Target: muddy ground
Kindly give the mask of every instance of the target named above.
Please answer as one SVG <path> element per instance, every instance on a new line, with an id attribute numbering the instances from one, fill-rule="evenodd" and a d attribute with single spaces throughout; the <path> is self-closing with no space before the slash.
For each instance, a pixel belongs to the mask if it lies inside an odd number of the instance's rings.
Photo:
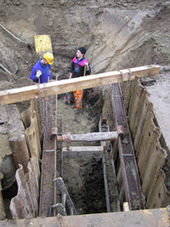
<path id="1" fill-rule="evenodd" d="M 170 59 L 170 1 L 150 0 L 151 1 L 128 0 L 114 1 L 110 0 L 106 1 L 90 0 L 57 0 L 40 1 L 8 0 L 0 0 L 0 23 L 25 42 L 23 43 L 15 40 L 0 27 L 0 64 L 7 68 L 11 73 L 4 72 L 3 67 L 0 66 L 0 86 L 1 90 L 11 87 L 18 87 L 31 84 L 28 78 L 31 68 L 34 63 L 38 58 L 35 54 L 33 36 L 40 34 L 47 34 L 51 36 L 55 58 L 55 63 L 53 67 L 53 72 L 58 74 L 60 79 L 64 79 L 68 77 L 70 62 L 78 46 L 84 46 L 88 49 L 87 54 L 92 66 L 92 73 L 102 72 L 125 68 L 151 64 L 169 65 Z M 59 96 L 58 107 L 58 112 L 63 118 L 63 131 L 71 133 L 80 133 L 92 131 L 96 131 L 103 103 L 105 103 L 103 109 L 104 117 L 111 113 L 107 111 L 110 104 L 108 101 L 108 86 L 105 89 L 99 88 L 95 90 L 93 96 L 87 96 L 84 104 L 85 108 L 81 111 L 76 111 L 70 106 L 63 104 L 63 96 Z M 164 115 L 164 121 L 160 122 L 164 129 L 165 136 L 169 136 L 169 129 L 165 128 L 166 123 L 169 119 L 168 114 L 161 114 L 170 112 L 169 102 L 170 104 L 168 87 L 163 86 L 151 87 L 150 90 L 153 95 L 152 99 L 155 104 L 155 109 L 158 104 L 157 113 L 160 117 Z M 169 83 L 166 77 L 164 78 L 165 84 Z M 163 106 L 160 107 L 157 101 L 161 102 Z M 112 122 L 111 128 L 115 128 Z M 157 98 L 159 91 L 161 95 Z M 99 96 L 103 98 L 95 98 Z"/>

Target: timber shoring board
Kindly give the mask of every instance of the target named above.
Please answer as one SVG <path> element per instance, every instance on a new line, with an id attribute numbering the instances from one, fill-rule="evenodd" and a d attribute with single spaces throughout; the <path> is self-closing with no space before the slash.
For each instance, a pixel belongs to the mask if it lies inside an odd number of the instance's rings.
<path id="1" fill-rule="evenodd" d="M 46 218 L 42 218 L 40 217 L 32 219 L 26 219 L 8 220 L 0 221 L 0 227 L 29 227 L 27 226 L 39 227 L 76 227 L 120 227 L 124 226 L 129 227 L 169 227 L 169 213 L 168 208 L 160 208 L 162 209 L 142 210 L 138 211 L 118 212 L 90 214 L 82 215 L 66 216 L 62 216 Z"/>
<path id="2" fill-rule="evenodd" d="M 63 175 L 63 156 L 62 149 L 63 145 L 62 141 L 57 141 L 57 167 L 58 175 L 62 177 Z M 57 121 L 58 131 L 59 134 L 62 135 L 62 118 L 63 117 L 59 116 Z"/>
<path id="3" fill-rule="evenodd" d="M 133 146 L 128 125 L 122 94 L 121 89 L 119 84 L 115 84 L 117 85 L 113 85 L 112 101 L 113 109 L 115 117 L 116 126 L 120 126 L 121 124 L 124 128 L 125 137 L 119 137 L 118 142 L 119 153 L 120 163 L 120 167 L 122 170 L 123 186 L 124 188 L 126 201 L 129 203 L 130 209 L 134 210 L 139 209 L 144 209 L 145 205 L 144 204 L 144 199 L 141 186 L 139 174 L 137 165 Z"/>
<path id="4" fill-rule="evenodd" d="M 160 66 L 156 65 L 147 65 L 149 66 L 144 66 L 116 71 L 109 72 L 92 75 L 84 77 L 75 78 L 52 82 L 24 87 L 20 88 L 16 88 L 2 91 L 0 91 L 0 104 L 7 104 L 20 102 L 36 98 L 66 93 L 69 92 L 74 91 L 77 89 L 85 89 L 94 87 L 107 85 L 110 84 L 137 79 L 146 76 L 154 76 L 154 75 L 159 73 L 160 69 Z"/>
<path id="5" fill-rule="evenodd" d="M 110 211 L 107 212 L 116 212 L 120 211 L 119 197 L 117 185 L 117 180 L 115 170 L 112 154 L 112 152 L 108 152 L 107 150 L 103 152 L 103 165 L 105 165 L 107 176 L 108 191 L 109 195 L 110 203 Z"/>
<path id="6" fill-rule="evenodd" d="M 54 201 L 54 184 L 53 179 L 54 181 L 55 162 L 55 158 L 56 152 L 44 152 L 47 150 L 56 150 L 56 138 L 50 138 L 51 129 L 54 125 L 54 119 L 56 111 L 55 112 L 56 104 L 55 106 L 56 100 L 56 96 L 52 96 L 47 99 L 42 99 L 43 105 L 43 110 L 44 128 L 43 149 L 42 157 L 41 172 L 41 181 L 40 196 L 39 215 L 42 216 L 46 216 L 46 218 L 49 214 L 50 207 L 53 205 Z"/>

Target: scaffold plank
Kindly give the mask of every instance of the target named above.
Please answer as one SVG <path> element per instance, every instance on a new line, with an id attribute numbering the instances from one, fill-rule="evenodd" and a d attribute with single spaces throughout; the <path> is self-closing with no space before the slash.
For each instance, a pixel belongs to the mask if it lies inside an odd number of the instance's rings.
<path id="1" fill-rule="evenodd" d="M 144 66 L 116 71 L 109 72 L 93 75 L 88 76 L 69 79 L 57 81 L 41 84 L 36 85 L 28 86 L 1 91 L 0 92 L 0 104 L 7 104 L 20 102 L 40 97 L 44 97 L 53 95 L 66 93 L 69 92 L 74 91 L 77 89 L 85 89 L 100 86 L 127 81 L 137 79 L 146 76 L 153 76 L 159 73 L 160 69 L 160 66 L 156 65 L 147 65 L 149 66 Z"/>

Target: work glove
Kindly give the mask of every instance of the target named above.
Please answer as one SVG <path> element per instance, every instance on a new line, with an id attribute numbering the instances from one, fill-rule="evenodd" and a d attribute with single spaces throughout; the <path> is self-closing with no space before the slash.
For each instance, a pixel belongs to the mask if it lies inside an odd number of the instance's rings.
<path id="1" fill-rule="evenodd" d="M 36 73 L 36 78 L 39 78 L 42 74 L 42 73 L 39 69 Z"/>

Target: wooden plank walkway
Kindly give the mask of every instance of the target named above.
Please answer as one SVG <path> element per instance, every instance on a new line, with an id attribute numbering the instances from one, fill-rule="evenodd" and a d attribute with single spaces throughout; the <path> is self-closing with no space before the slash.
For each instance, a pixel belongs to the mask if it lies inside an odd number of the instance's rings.
<path id="1" fill-rule="evenodd" d="M 41 84 L 12 89 L 1 91 L 0 92 L 0 104 L 7 104 L 25 101 L 28 100 L 40 97 L 44 97 L 54 95 L 61 94 L 69 92 L 74 91 L 77 89 L 85 89 L 94 87 L 107 85 L 110 84 L 137 79 L 146 76 L 154 76 L 159 73 L 160 69 L 160 66 L 156 65 L 150 65 L 146 66 L 143 66 L 135 68 L 126 69 L 118 71 L 107 72 L 89 76 L 69 79 Z"/>

